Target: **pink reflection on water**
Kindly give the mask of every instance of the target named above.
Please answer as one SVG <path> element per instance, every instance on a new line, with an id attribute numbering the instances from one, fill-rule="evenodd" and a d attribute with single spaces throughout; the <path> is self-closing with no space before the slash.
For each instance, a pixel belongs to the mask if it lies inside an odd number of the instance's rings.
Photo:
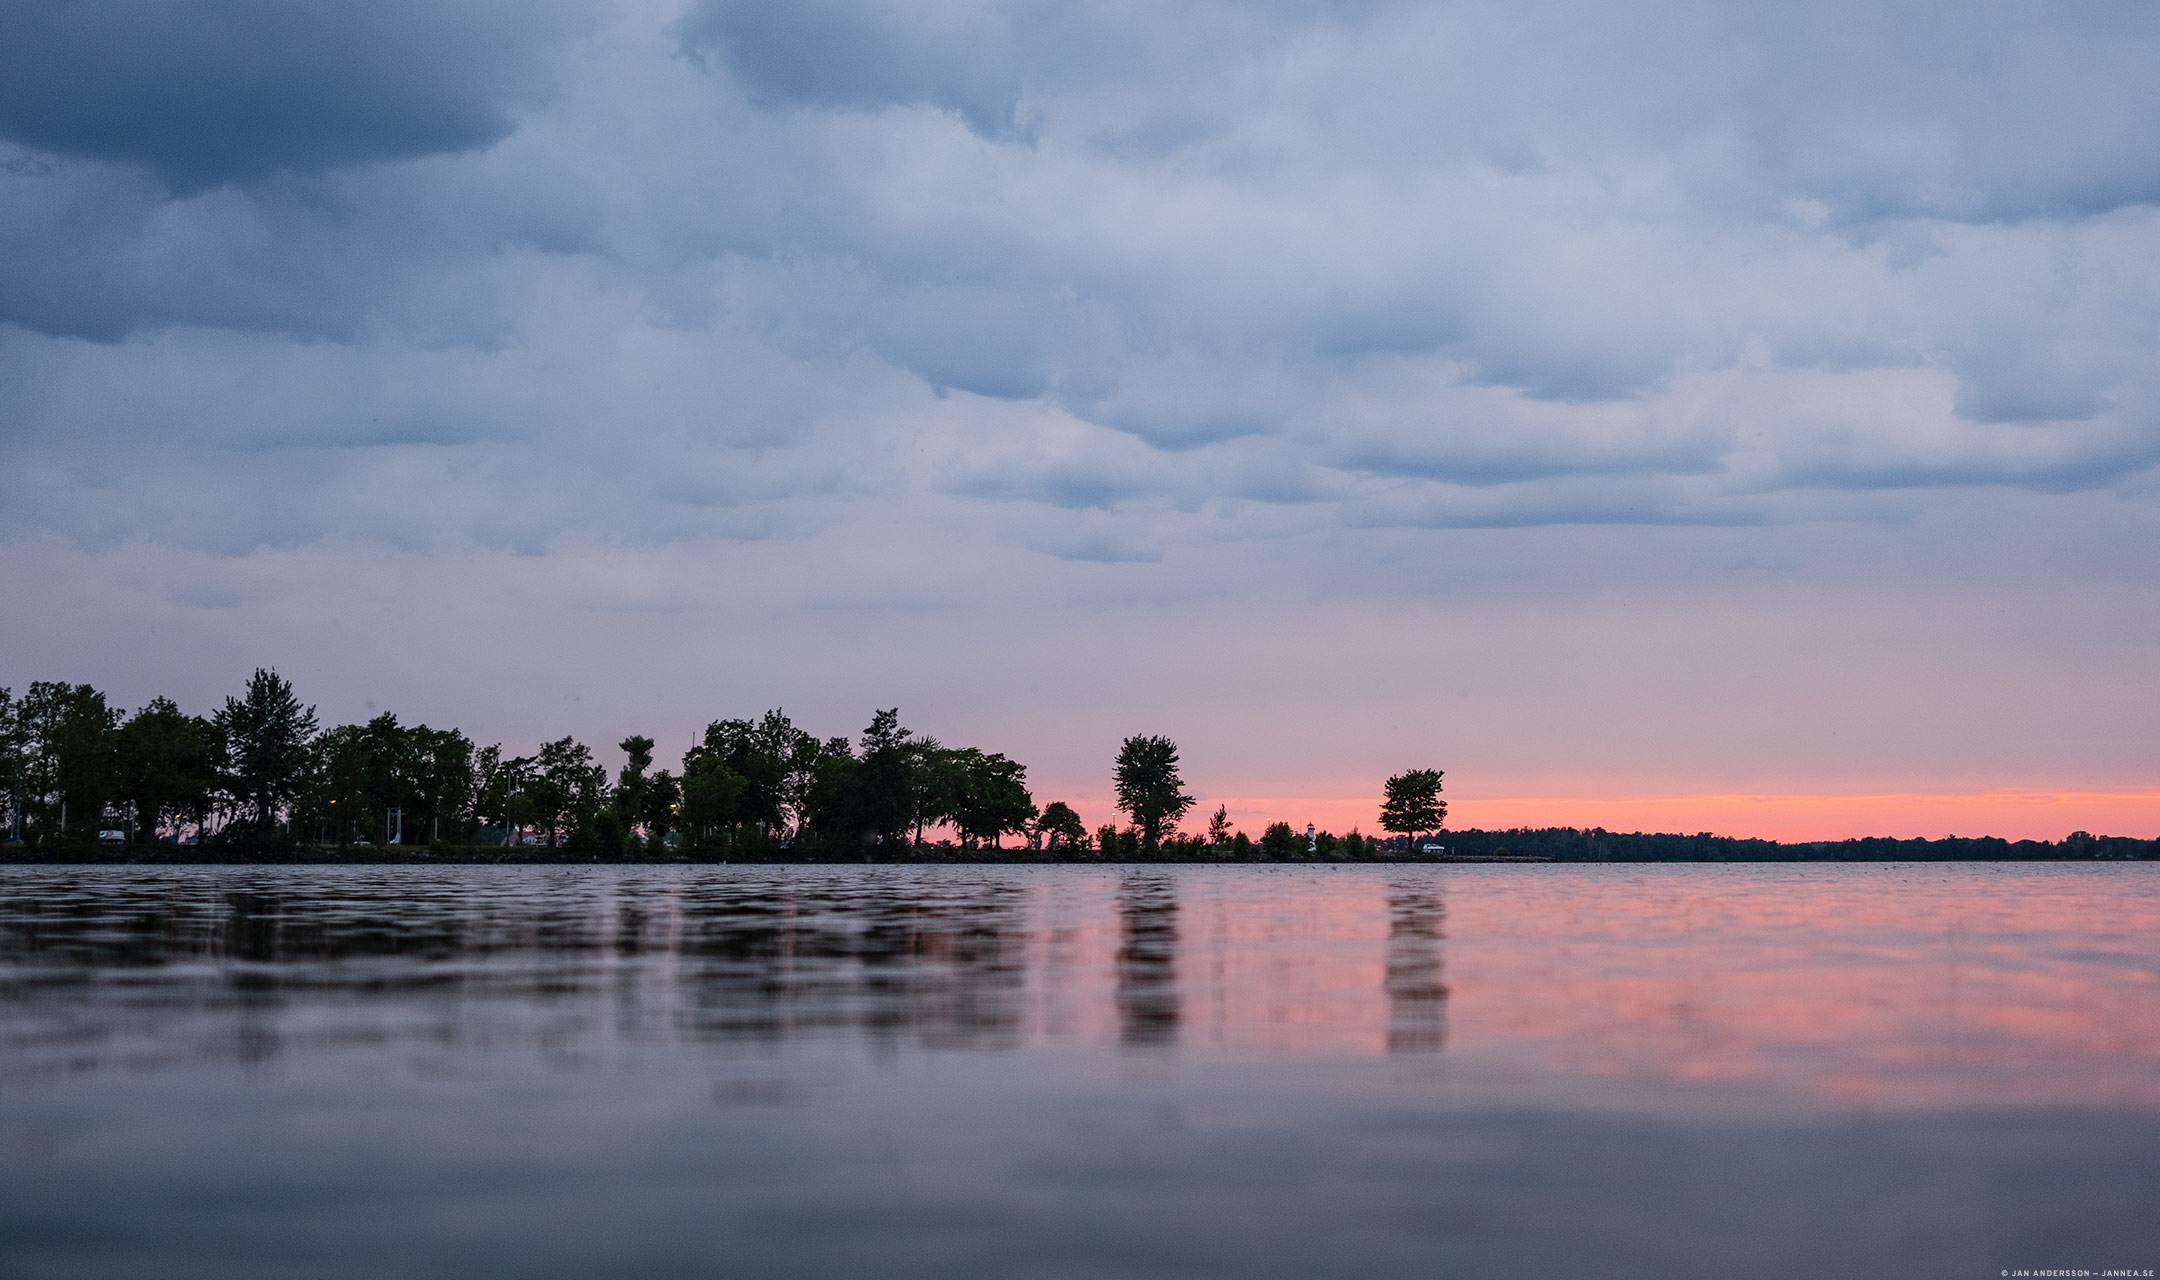
<path id="1" fill-rule="evenodd" d="M 1539 868 L 1497 868 L 1451 880 L 1451 1024 L 1458 1052 L 1556 1071 L 1767 1083 L 1805 1094 L 1892 1107 L 2059 1103 L 2160 1106 L 2160 880 L 2150 868 L 1972 867 L 1673 868 L 1539 876 Z"/>
<path id="2" fill-rule="evenodd" d="M 1174 992 L 1173 1014 L 1156 1009 L 1155 1040 L 1189 1052 L 1256 1055 L 1442 1052 L 1451 1068 L 1562 1087 L 1697 1082 L 1728 1084 L 1867 1109 L 2019 1104 L 2160 1108 L 2160 868 L 2145 866 L 1670 866 L 1535 866 L 1168 874 L 1176 955 L 1153 979 Z M 1133 930 L 1134 897 L 1108 881 L 1088 881 L 1048 908 L 1052 928 L 1038 938 L 1036 1035 L 1047 1039 L 1133 1043 L 1134 967 L 1122 938 Z M 1057 917 L 1086 922 L 1059 939 Z"/>

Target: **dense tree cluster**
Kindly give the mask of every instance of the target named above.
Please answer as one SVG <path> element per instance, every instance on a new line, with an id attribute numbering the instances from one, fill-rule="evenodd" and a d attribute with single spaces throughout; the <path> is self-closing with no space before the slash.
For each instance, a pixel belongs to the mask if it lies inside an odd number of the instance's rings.
<path id="1" fill-rule="evenodd" d="M 0 688 L 0 820 L 12 836 L 95 839 L 102 829 L 152 833 L 192 824 L 199 832 L 218 814 L 244 816 L 261 791 L 227 765 L 236 733 L 240 735 L 240 765 L 249 764 L 247 709 L 237 699 L 215 718 L 187 716 L 167 699 L 156 699 L 127 719 L 92 686 L 38 681 L 20 699 Z"/>
<path id="2" fill-rule="evenodd" d="M 948 828 L 965 847 L 998 848 L 1007 837 L 1034 833 L 1039 815 L 1021 764 L 999 753 L 945 746 L 902 728 L 896 709 L 879 711 L 854 749 L 844 737 L 817 739 L 776 710 L 756 720 L 715 720 L 674 771 L 654 768 L 654 740 L 638 735 L 619 743 L 626 762 L 612 780 L 588 747 L 570 736 L 544 744 L 531 756 L 506 755 L 500 744 L 481 748 L 459 730 L 402 724 L 394 714 L 319 731 L 315 714 L 275 672 L 257 670 L 244 692 L 209 717 L 190 716 L 163 698 L 126 717 L 92 686 L 38 682 L 20 699 L 0 688 L 0 826 L 30 846 L 170 840 L 237 845 L 534 844 L 611 854 L 656 849 L 759 852 L 791 848 L 839 851 L 918 844 L 928 828 Z M 1085 839 L 1076 814 L 1059 802 L 1046 829 L 1052 839 Z"/>
<path id="3" fill-rule="evenodd" d="M 478 744 L 457 729 L 403 724 L 394 713 L 324 729 L 282 676 L 257 669 L 244 691 L 208 717 L 188 715 L 163 698 L 126 717 L 91 686 L 36 682 L 21 699 L 0 688 L 0 826 L 32 850 L 64 851 L 102 843 L 134 845 L 168 842 L 258 850 L 398 845 L 533 846 L 606 856 L 661 852 L 746 857 L 892 856 L 923 847 L 930 831 L 949 833 L 938 845 L 971 853 L 1002 850 L 1014 836 L 1056 858 L 1247 856 L 1255 846 L 1228 830 L 1226 811 L 1218 809 L 1205 838 L 1176 829 L 1192 806 L 1170 739 L 1143 735 L 1127 738 L 1113 766 L 1117 800 L 1133 825 L 1089 831 L 1074 808 L 1059 800 L 1039 809 L 1027 785 L 1025 766 L 1001 753 L 945 745 L 904 728 L 896 708 L 877 711 L 858 739 L 816 737 L 775 709 L 756 719 L 716 719 L 682 757 L 679 770 L 655 769 L 655 742 L 637 735 L 618 743 L 625 761 L 612 780 L 587 745 L 565 736 L 522 756 Z"/>

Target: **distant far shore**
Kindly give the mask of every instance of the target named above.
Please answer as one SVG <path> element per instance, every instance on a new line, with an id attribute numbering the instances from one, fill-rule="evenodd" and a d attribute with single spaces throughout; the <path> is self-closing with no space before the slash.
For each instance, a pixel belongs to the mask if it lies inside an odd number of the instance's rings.
<path id="1" fill-rule="evenodd" d="M 1004 848 L 947 843 L 867 847 L 849 857 L 825 847 L 797 855 L 785 847 L 721 850 L 653 850 L 606 855 L 584 847 L 529 845 L 250 845 L 214 842 L 206 845 L 49 843 L 34 850 L 20 843 L 0 844 L 0 865 L 280 865 L 719 865 L 1005 864 L 1354 865 L 1465 863 L 1846 862 L 2101 861 L 2160 861 L 2160 840 L 2072 833 L 2061 841 L 2010 841 L 1993 837 L 1922 839 L 1869 838 L 1812 842 L 1781 842 L 1700 834 L 1615 833 L 1597 829 L 1451 830 L 1422 838 L 1415 850 L 1402 841 L 1372 841 L 1364 857 L 1322 853 L 1274 855 L 1257 846 L 1182 844 L 1153 856 L 1122 853 L 1107 858 L 1097 849 Z"/>

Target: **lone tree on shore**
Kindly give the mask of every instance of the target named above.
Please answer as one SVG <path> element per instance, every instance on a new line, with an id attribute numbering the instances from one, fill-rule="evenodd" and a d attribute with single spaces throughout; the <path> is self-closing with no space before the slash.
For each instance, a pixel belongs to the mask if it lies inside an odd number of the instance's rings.
<path id="1" fill-rule="evenodd" d="M 1197 801 L 1182 792 L 1183 783 L 1179 773 L 1177 748 L 1166 736 L 1135 736 L 1125 739 L 1114 765 L 1114 783 L 1117 808 L 1128 813 L 1138 827 L 1144 852 L 1156 852 L 1165 829 L 1174 827 Z"/>
<path id="2" fill-rule="evenodd" d="M 224 788 L 257 840 L 274 836 L 276 823 L 300 792 L 308 768 L 308 748 L 318 726 L 313 707 L 301 707 L 290 683 L 270 670 L 257 668 L 241 698 L 228 698 L 213 722 L 225 746 Z"/>
<path id="3" fill-rule="evenodd" d="M 1386 779 L 1380 822 L 1385 830 L 1409 837 L 1410 851 L 1415 853 L 1416 837 L 1420 831 L 1437 831 L 1444 826 L 1447 804 L 1439 796 L 1442 786 L 1443 771 L 1430 769 L 1412 769 Z"/>

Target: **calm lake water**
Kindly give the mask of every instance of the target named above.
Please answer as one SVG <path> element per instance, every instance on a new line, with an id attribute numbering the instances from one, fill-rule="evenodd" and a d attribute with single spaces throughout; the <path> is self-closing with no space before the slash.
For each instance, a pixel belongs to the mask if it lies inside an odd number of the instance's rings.
<path id="1" fill-rule="evenodd" d="M 1986 1276 L 2021 1268 L 2160 1268 L 2160 865 L 1206 868 L 7 868 L 0 871 L 0 1274 L 66 1276 Z"/>

